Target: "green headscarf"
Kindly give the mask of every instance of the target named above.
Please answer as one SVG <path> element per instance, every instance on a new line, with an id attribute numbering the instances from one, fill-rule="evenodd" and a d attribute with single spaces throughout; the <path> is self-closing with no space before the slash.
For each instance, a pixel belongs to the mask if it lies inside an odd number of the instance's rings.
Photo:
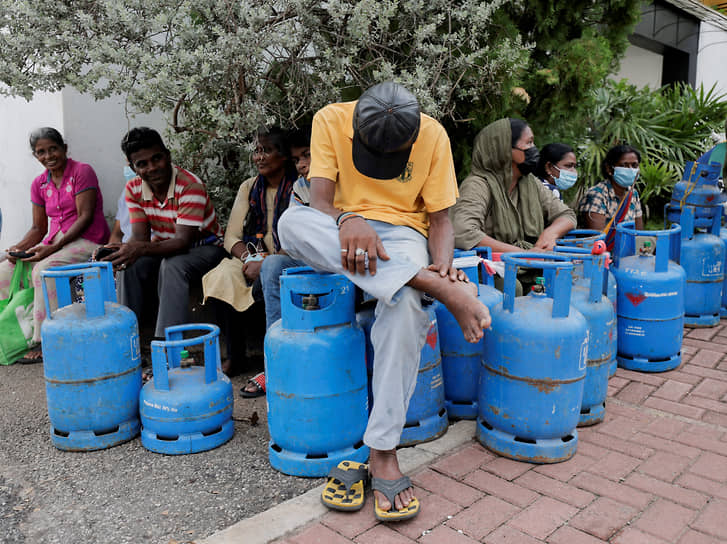
<path id="1" fill-rule="evenodd" d="M 539 180 L 531 174 L 520 178 L 512 194 L 509 194 L 509 188 L 512 183 L 512 133 L 509 119 L 505 118 L 494 122 L 482 129 L 475 139 L 472 157 L 472 164 L 470 174 L 463 183 L 479 182 L 487 185 L 491 196 L 488 212 L 493 218 L 494 232 L 487 234 L 499 241 L 527 249 L 531 249 L 544 229 L 544 221 L 538 188 Z"/>

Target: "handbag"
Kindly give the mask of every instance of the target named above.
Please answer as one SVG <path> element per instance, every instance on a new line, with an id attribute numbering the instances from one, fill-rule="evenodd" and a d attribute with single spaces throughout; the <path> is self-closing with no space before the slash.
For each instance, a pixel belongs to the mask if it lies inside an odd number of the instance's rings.
<path id="1" fill-rule="evenodd" d="M 11 365 L 24 355 L 32 345 L 33 325 L 32 319 L 34 304 L 34 289 L 31 282 L 31 264 L 18 261 L 14 268 L 9 290 L 8 298 L 0 301 L 0 365 Z"/>

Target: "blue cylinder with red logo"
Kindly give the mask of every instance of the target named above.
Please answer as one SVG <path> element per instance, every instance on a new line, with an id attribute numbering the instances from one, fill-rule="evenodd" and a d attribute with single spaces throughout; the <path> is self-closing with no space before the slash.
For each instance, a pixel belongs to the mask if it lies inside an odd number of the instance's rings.
<path id="1" fill-rule="evenodd" d="M 669 230 L 653 231 L 639 231 L 634 228 L 634 221 L 617 225 L 614 252 L 619 264 L 614 270 L 618 285 L 618 308 L 617 312 L 618 342 L 617 358 L 619 367 L 646 372 L 661 372 L 678 367 L 681 362 L 681 350 L 684 316 L 684 297 L 686 286 L 686 273 L 680 265 L 668 258 L 672 255 L 671 243 L 679 243 L 680 225 L 674 224 Z"/>

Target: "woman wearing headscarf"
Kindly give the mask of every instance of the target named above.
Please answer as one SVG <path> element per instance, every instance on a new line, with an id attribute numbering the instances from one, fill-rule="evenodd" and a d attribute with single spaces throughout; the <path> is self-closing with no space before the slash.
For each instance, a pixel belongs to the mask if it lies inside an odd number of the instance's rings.
<path id="1" fill-rule="evenodd" d="M 531 128 L 523 120 L 503 118 L 490 124 L 479 133 L 474 142 L 471 171 L 460 187 L 460 198 L 453 208 L 453 221 L 455 233 L 455 246 L 462 249 L 469 249 L 480 246 L 490 247 L 495 252 L 510 252 L 528 250 L 553 250 L 556 240 L 577 226 L 575 212 L 558 199 L 533 173 L 538 163 L 539 155 Z"/>

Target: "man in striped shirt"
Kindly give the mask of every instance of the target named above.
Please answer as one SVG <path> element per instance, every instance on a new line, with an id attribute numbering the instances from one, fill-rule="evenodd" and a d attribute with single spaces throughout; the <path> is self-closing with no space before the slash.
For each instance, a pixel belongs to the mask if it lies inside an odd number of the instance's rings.
<path id="1" fill-rule="evenodd" d="M 189 310 L 189 285 L 193 282 L 200 282 L 203 275 L 218 264 L 226 254 L 220 243 L 223 233 L 204 185 L 194 174 L 172 164 L 171 155 L 160 136 L 155 130 L 145 127 L 131 129 L 123 138 L 120 147 L 138 176 L 127 182 L 125 191 L 132 231 L 130 241 L 116 245 L 117 250 L 107 257 L 120 272 L 118 279 L 119 301 L 133 310 L 140 322 L 149 301 L 158 302 L 155 337 L 164 337 L 164 328 L 190 321 Z M 159 241 L 151 242 L 152 230 Z"/>

